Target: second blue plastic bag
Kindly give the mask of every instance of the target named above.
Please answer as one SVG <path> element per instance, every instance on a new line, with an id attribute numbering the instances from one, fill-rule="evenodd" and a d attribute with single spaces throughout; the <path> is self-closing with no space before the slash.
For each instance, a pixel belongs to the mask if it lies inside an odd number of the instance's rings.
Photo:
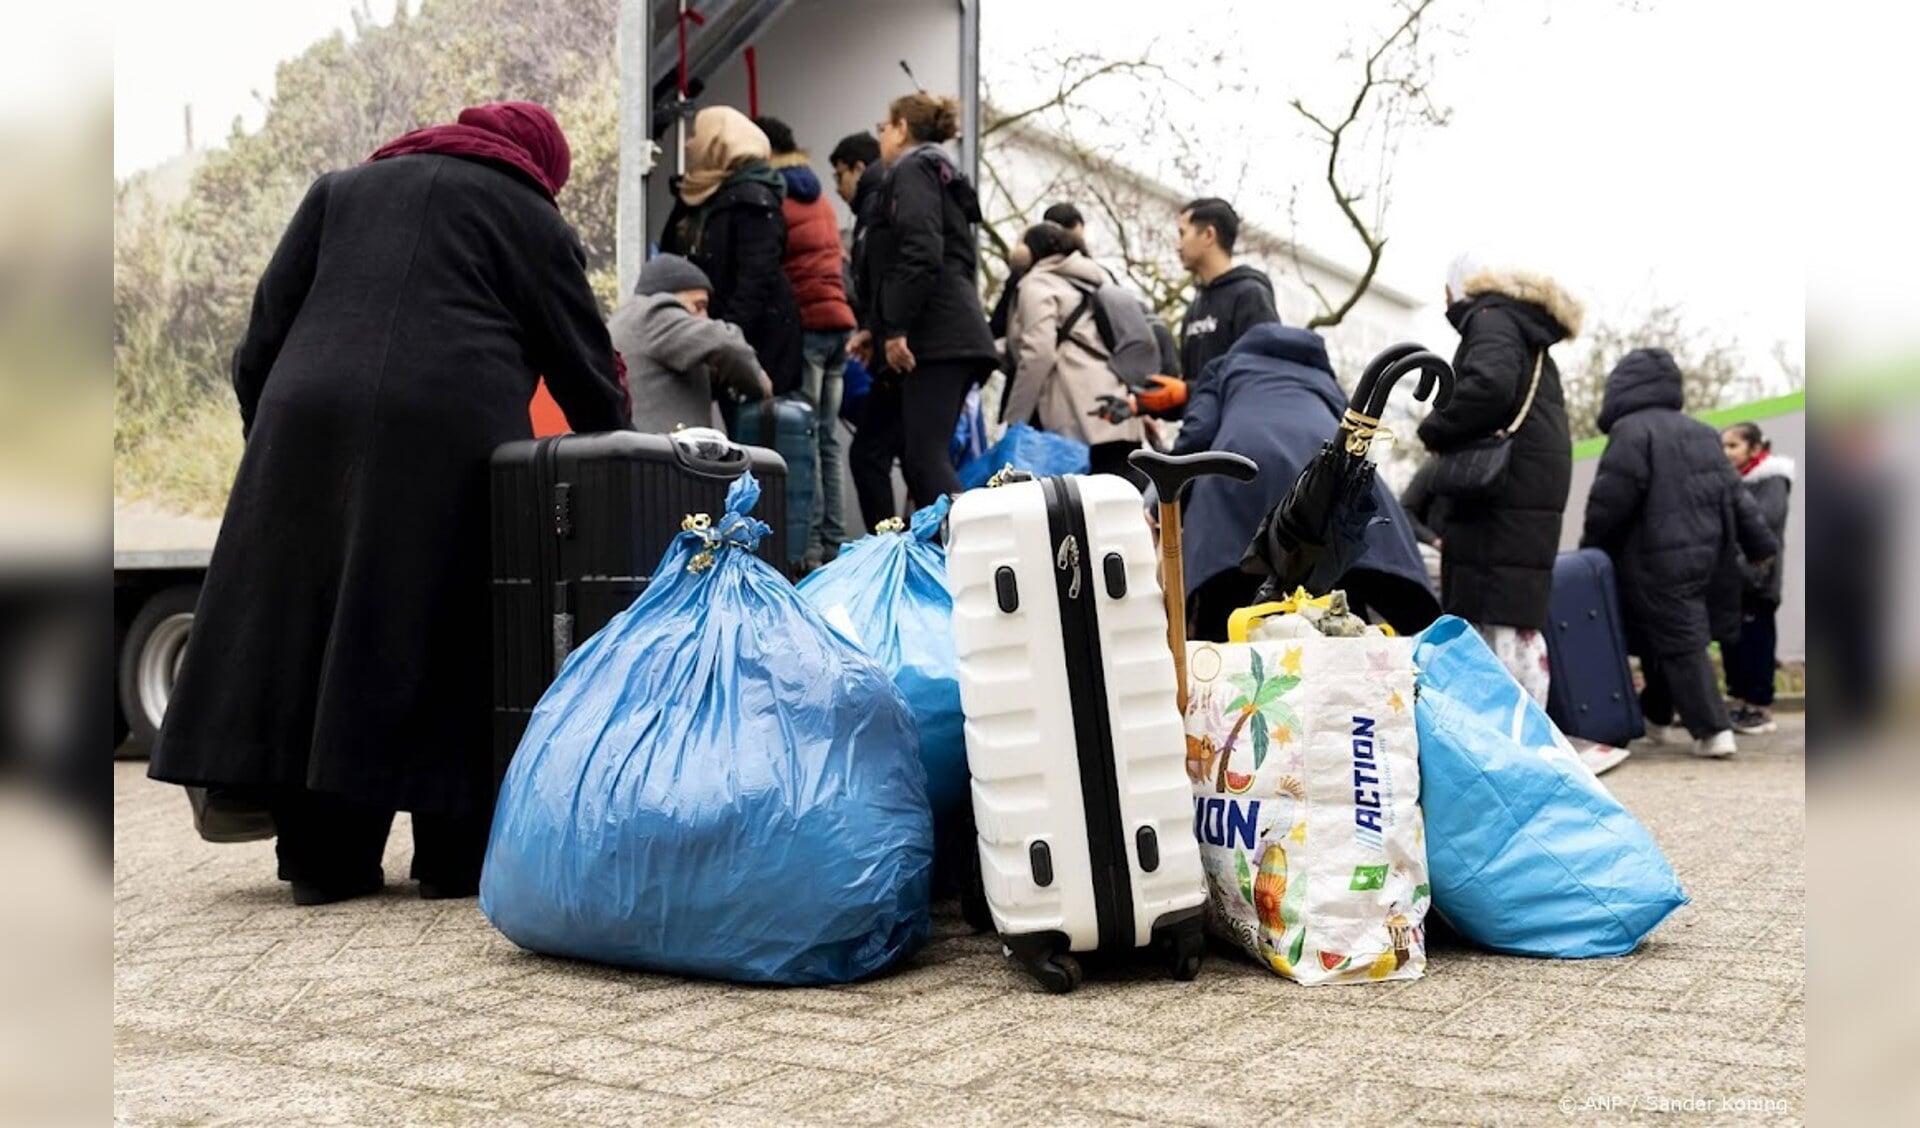
<path id="1" fill-rule="evenodd" d="M 638 600 L 571 655 L 532 716 L 500 793 L 481 883 L 480 909 L 505 936 L 528 950 L 654 970 L 760 983 L 820 984 L 852 981 L 882 970 L 928 939 L 932 830 L 915 725 L 887 673 L 834 630 L 752 549 L 768 527 L 748 515 L 760 491 L 749 474 L 729 490 L 726 513 L 709 524 L 690 518 Z"/>
<path id="2" fill-rule="evenodd" d="M 1039 477 L 1087 473 L 1089 468 L 1089 449 L 1086 444 L 1066 436 L 1037 430 L 1026 424 L 1015 424 L 1008 427 L 1002 438 L 983 455 L 969 462 L 956 472 L 963 487 L 969 489 L 984 486 L 991 477 L 1007 465 Z"/>
<path id="3" fill-rule="evenodd" d="M 1686 899 L 1677 877 L 1646 829 L 1586 769 L 1540 707 L 1521 689 L 1476 631 L 1461 618 L 1446 616 L 1418 635 L 1416 713 L 1432 904 L 1465 938 L 1492 950 L 1521 955 L 1566 958 L 1622 955 L 1633 950 Z"/>
<path id="4" fill-rule="evenodd" d="M 984 454 L 987 448 L 987 428 L 980 387 L 976 385 L 969 390 L 956 424 L 949 448 L 950 463 L 957 469 Z"/>
<path id="5" fill-rule="evenodd" d="M 799 586 L 799 592 L 836 626 L 843 623 L 861 645 L 894 679 L 919 727 L 921 756 L 928 774 L 928 793 L 936 818 L 949 816 L 971 801 L 951 620 L 952 598 L 946 584 L 945 554 L 938 538 L 951 501 L 944 497 L 914 513 L 907 531 L 874 533 L 843 548 L 836 560 L 810 574 Z"/>

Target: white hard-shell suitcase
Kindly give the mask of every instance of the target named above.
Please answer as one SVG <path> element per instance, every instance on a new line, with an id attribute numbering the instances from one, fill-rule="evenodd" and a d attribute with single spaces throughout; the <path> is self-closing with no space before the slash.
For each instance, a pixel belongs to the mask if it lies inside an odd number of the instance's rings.
<path id="1" fill-rule="evenodd" d="M 1119 476 L 1073 476 L 1015 482 L 962 494 L 949 515 L 947 568 L 954 599 L 954 635 L 985 901 L 1007 951 L 1052 991 L 1070 991 L 1082 977 L 1072 953 L 1156 947 L 1177 979 L 1197 975 L 1204 949 L 1205 876 L 1192 827 L 1193 808 L 1157 561 L 1139 491 Z"/>

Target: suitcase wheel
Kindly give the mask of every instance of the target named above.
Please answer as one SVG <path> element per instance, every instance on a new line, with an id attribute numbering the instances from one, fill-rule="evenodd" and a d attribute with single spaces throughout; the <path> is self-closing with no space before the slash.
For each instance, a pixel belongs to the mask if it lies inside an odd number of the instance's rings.
<path id="1" fill-rule="evenodd" d="M 1066 950 L 1068 943 L 1067 937 L 1057 932 L 1045 932 L 1001 937 L 1005 954 L 1026 970 L 1048 993 L 1063 994 L 1071 992 L 1083 982 L 1083 972 L 1079 961 Z"/>
<path id="2" fill-rule="evenodd" d="M 1083 982 L 1083 972 L 1079 961 L 1069 953 L 1058 953 L 1047 958 L 1027 964 L 1027 969 L 1049 994 L 1069 994 Z"/>
<path id="3" fill-rule="evenodd" d="M 1162 932 L 1158 942 L 1170 976 L 1178 981 L 1190 981 L 1196 978 L 1202 965 L 1206 944 L 1203 921 L 1195 917 L 1181 921 Z"/>

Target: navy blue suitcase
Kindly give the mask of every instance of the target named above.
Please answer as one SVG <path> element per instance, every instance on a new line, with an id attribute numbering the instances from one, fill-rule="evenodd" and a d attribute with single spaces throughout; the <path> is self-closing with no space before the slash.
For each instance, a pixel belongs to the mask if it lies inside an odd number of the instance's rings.
<path id="1" fill-rule="evenodd" d="M 1620 747 L 1645 734 L 1645 725 L 1633 685 L 1613 566 L 1607 554 L 1596 548 L 1560 554 L 1555 564 L 1550 597 L 1547 641 L 1550 671 L 1548 714 L 1565 735 Z"/>
<path id="2" fill-rule="evenodd" d="M 732 414 L 732 439 L 744 445 L 770 448 L 780 454 L 787 466 L 785 544 L 789 563 L 798 563 L 807 551 L 813 517 L 818 463 L 818 449 L 815 412 L 809 403 L 798 395 L 791 395 L 735 404 Z"/>

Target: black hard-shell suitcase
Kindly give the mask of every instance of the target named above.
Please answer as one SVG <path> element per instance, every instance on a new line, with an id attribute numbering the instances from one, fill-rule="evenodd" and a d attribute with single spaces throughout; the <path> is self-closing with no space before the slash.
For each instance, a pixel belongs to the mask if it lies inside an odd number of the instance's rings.
<path id="1" fill-rule="evenodd" d="M 493 744 L 496 779 L 502 778 L 534 708 L 569 653 L 637 599 L 688 513 L 722 514 L 726 491 L 749 468 L 763 489 L 755 514 L 774 530 L 760 542 L 758 554 L 777 567 L 785 567 L 785 463 L 771 450 L 727 444 L 718 458 L 681 436 L 616 432 L 518 441 L 498 447 L 491 461 L 492 589 L 494 695 Z"/>
<path id="2" fill-rule="evenodd" d="M 1645 724 L 1633 686 L 1613 566 L 1607 554 L 1595 548 L 1560 554 L 1555 564 L 1550 595 L 1547 641 L 1550 674 L 1548 715 L 1566 735 L 1622 748 L 1645 733 Z"/>

